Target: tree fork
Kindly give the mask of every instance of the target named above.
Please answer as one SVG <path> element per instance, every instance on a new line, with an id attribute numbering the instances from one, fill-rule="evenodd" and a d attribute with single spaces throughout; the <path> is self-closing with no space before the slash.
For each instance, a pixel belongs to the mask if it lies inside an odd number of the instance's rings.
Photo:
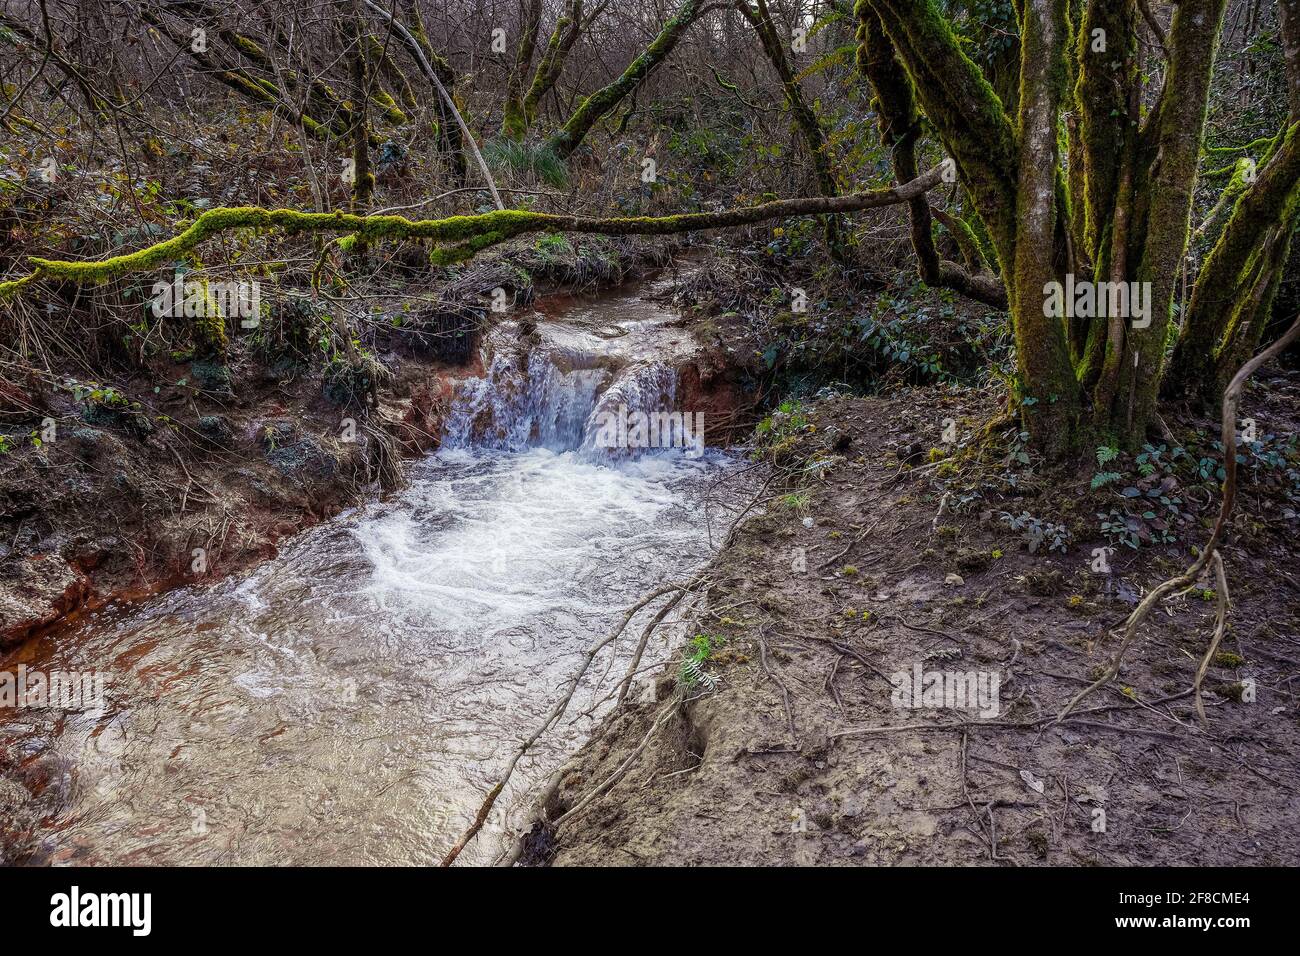
<path id="1" fill-rule="evenodd" d="M 622 100 L 641 84 L 657 65 L 669 56 L 686 31 L 701 12 L 700 0 L 684 0 L 677 11 L 646 50 L 632 62 L 616 80 L 584 99 L 563 127 L 550 137 L 549 144 L 560 158 L 567 159 L 581 144 L 594 125 L 615 109 Z"/>
<path id="2" fill-rule="evenodd" d="M 502 124 L 502 135 L 511 140 L 522 141 L 527 131 L 527 123 L 523 100 L 525 79 L 533 61 L 542 15 L 542 0 L 520 0 L 520 21 L 521 37 L 517 47 L 515 60 L 508 77 Z"/>
<path id="3" fill-rule="evenodd" d="M 882 142 L 890 146 L 896 181 L 905 182 L 915 177 L 917 172 L 916 145 L 920 129 L 913 87 L 879 18 L 866 0 L 859 0 L 855 11 L 859 21 L 857 36 L 859 43 L 857 54 L 859 70 L 866 76 L 876 93 L 874 100 Z M 978 275 L 940 257 L 931 232 L 931 209 L 927 197 L 918 197 L 909 204 L 910 233 L 921 279 L 930 286 L 951 288 L 977 300 L 998 308 L 1007 308 L 1008 301 L 1005 287 L 993 277 Z M 967 225 L 963 232 L 951 216 L 936 214 L 953 235 L 964 255 L 973 263 L 982 261 Z"/>

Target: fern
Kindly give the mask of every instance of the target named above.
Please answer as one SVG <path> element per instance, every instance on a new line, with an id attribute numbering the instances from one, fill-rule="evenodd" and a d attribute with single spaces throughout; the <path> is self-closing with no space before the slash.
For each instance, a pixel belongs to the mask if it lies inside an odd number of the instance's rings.
<path id="1" fill-rule="evenodd" d="M 703 687 L 710 692 L 716 689 L 719 683 L 718 678 L 704 670 L 700 662 L 691 657 L 683 661 L 679 674 L 679 684 L 688 689 L 692 688 L 698 685 Z"/>
<path id="2" fill-rule="evenodd" d="M 823 29 L 843 20 L 848 16 L 843 10 L 832 7 L 828 13 L 817 19 L 810 27 L 807 36 L 811 38 L 819 34 Z"/>
<path id="3" fill-rule="evenodd" d="M 690 652 L 682 662 L 679 669 L 678 680 L 679 686 L 688 690 L 700 685 L 710 692 L 716 689 L 720 682 L 719 678 L 704 669 L 704 664 L 711 658 L 713 642 L 708 635 L 698 634 L 689 642 Z"/>
<path id="4" fill-rule="evenodd" d="M 851 62 L 857 51 L 857 43 L 843 45 L 821 56 L 797 75 L 795 79 L 800 82 L 818 74 L 833 66 Z"/>

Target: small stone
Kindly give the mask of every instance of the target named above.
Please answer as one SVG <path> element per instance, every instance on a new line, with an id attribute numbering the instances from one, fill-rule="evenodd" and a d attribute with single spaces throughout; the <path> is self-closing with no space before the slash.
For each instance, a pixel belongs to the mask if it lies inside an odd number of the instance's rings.
<path id="1" fill-rule="evenodd" d="M 950 573 L 946 575 L 944 582 L 945 586 L 959 587 L 964 585 L 964 579 L 959 575 L 955 573 Z"/>
<path id="2" fill-rule="evenodd" d="M 1039 794 L 1045 793 L 1045 785 L 1043 781 L 1036 779 L 1030 771 L 1026 770 L 1021 770 L 1019 774 L 1022 780 L 1028 788 Z"/>
<path id="3" fill-rule="evenodd" d="M 805 528 L 810 529 L 814 527 L 814 519 L 811 517 L 806 517 L 802 519 L 802 523 Z"/>

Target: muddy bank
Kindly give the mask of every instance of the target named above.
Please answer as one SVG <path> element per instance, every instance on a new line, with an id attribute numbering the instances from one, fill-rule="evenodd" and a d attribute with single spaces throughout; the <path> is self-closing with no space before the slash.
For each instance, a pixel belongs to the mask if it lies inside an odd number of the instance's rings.
<path id="1" fill-rule="evenodd" d="M 827 397 L 806 404 L 773 449 L 787 479 L 711 567 L 706 603 L 683 624 L 684 634 L 706 636 L 708 652 L 692 655 L 710 679 L 687 673 L 684 657 L 668 665 L 638 703 L 612 716 L 563 773 L 543 809 L 551 821 L 607 788 L 555 829 L 540 826 L 524 844 L 523 862 L 538 865 L 754 864 L 855 865 L 1294 865 L 1300 861 L 1299 724 L 1293 682 L 1300 667 L 1300 584 L 1295 575 L 1295 530 L 1263 483 L 1245 493 L 1226 558 L 1233 602 L 1230 630 L 1205 682 L 1208 725 L 1199 725 L 1188 693 L 1214 624 L 1213 582 L 1170 602 L 1149 620 L 1114 685 L 1091 696 L 1063 725 L 1050 724 L 1067 700 L 1097 677 L 1116 647 L 1106 632 L 1127 616 L 1143 592 L 1184 567 L 1218 501 L 1188 482 L 1176 545 L 1115 550 L 1109 574 L 1095 571 L 1093 548 L 1109 544 L 1097 534 L 1089 473 L 1026 480 L 1012 496 L 943 500 L 978 465 L 942 451 L 942 421 L 960 422 L 962 440 L 997 411 L 983 392 L 925 389 L 879 398 Z M 896 675 L 935 672 L 998 675 L 996 706 L 986 710 L 899 706 Z M 1282 428 L 1300 412 L 1294 377 L 1251 390 L 1243 411 Z M 1065 551 L 1040 546 L 1000 515 L 1004 512 L 1054 518 L 1071 533 Z M 1186 435 L 1197 423 L 1170 422 Z"/>
<path id="2" fill-rule="evenodd" d="M 445 275 L 431 286 L 411 285 L 380 300 L 359 334 L 369 362 L 366 381 L 355 381 L 311 355 L 312 328 L 298 308 L 273 311 L 278 351 L 231 327 L 232 345 L 228 364 L 215 370 L 176 353 L 155 355 L 146 365 L 91 382 L 73 357 L 57 368 L 10 364 L 0 388 L 0 426 L 5 440 L 0 475 L 0 647 L 10 646 L 89 609 L 195 582 L 211 582 L 274 555 L 281 541 L 401 482 L 401 459 L 415 459 L 437 444 L 451 400 L 451 380 L 476 372 L 482 330 L 518 316 L 525 325 L 571 303 L 567 300 L 652 274 L 668 263 L 672 250 L 660 244 L 600 241 L 574 248 L 522 247 Z M 710 356 L 683 364 L 685 399 L 701 409 L 729 410 L 740 397 L 722 364 Z M 506 309 L 494 311 L 494 291 L 505 291 Z"/>

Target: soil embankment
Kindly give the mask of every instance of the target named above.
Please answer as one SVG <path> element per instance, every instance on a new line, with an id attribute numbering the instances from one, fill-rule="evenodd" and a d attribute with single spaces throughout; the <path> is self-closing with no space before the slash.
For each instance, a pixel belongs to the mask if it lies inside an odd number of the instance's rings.
<path id="1" fill-rule="evenodd" d="M 1293 681 L 1300 651 L 1300 583 L 1294 575 L 1294 544 L 1262 495 L 1245 495 L 1226 558 L 1233 593 L 1230 631 L 1205 680 L 1207 725 L 1196 719 L 1189 690 L 1214 626 L 1213 582 L 1170 601 L 1149 620 L 1115 683 L 1086 699 L 1064 724 L 1051 723 L 1066 702 L 1098 676 L 1116 648 L 1107 632 L 1129 614 L 1143 592 L 1181 569 L 1219 504 L 1189 487 L 1180 547 L 1115 551 L 1109 573 L 1095 570 L 1093 542 L 1076 535 L 1066 550 L 1035 548 L 1000 515 L 1012 504 L 961 506 L 955 494 L 945 500 L 932 452 L 942 421 L 980 422 L 996 413 L 983 393 L 918 389 L 887 398 L 831 397 L 805 406 L 781 462 L 791 490 L 776 491 L 709 571 L 707 599 L 686 623 L 687 635 L 706 635 L 711 688 L 671 664 L 642 701 L 610 718 L 565 771 L 544 810 L 554 820 L 603 784 L 607 788 L 555 831 L 535 830 L 523 855 L 533 864 L 1100 865 L 1295 865 L 1300 859 L 1296 754 L 1300 741 Z M 984 711 L 900 706 L 895 686 L 914 670 L 998 675 L 997 706 Z M 1087 475 L 1058 477 L 1020 503 L 1027 511 L 1063 514 L 1062 525 L 1094 528 Z M 1253 390 L 1243 412 L 1271 422 L 1294 421 L 1298 409 L 1293 378 Z"/>

